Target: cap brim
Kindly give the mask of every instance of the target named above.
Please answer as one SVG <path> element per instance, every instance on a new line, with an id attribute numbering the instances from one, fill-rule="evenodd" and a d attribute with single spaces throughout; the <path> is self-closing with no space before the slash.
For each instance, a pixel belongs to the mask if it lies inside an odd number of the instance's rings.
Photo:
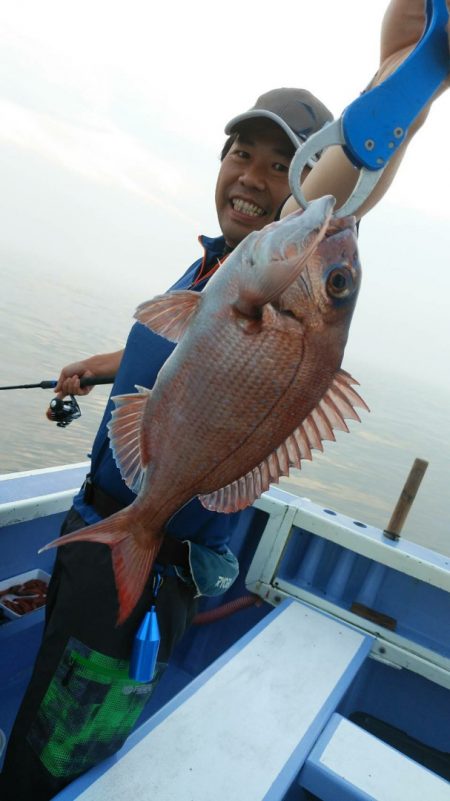
<path id="1" fill-rule="evenodd" d="M 233 118 L 225 127 L 225 133 L 228 135 L 232 134 L 238 125 L 243 122 L 251 119 L 262 118 L 266 118 L 271 120 L 281 128 L 297 149 L 302 143 L 302 141 L 281 117 L 274 113 L 267 110 L 256 109 L 252 109 Z"/>

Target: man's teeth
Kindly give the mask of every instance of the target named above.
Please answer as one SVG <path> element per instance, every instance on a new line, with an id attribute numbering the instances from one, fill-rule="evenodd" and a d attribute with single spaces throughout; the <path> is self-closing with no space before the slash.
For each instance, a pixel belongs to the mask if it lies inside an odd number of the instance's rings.
<path id="1" fill-rule="evenodd" d="M 235 211 L 252 216 L 259 217 L 265 214 L 265 210 L 256 205 L 243 200 L 239 198 L 232 198 L 232 204 Z"/>

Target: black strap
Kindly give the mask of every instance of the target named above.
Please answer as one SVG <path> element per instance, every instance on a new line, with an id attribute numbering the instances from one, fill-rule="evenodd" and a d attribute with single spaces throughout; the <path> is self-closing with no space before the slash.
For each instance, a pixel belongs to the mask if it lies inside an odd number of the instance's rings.
<path id="1" fill-rule="evenodd" d="M 104 518 L 108 517 L 124 508 L 124 505 L 119 503 L 116 499 L 110 496 L 99 487 L 93 484 L 89 473 L 83 485 L 84 493 L 84 501 L 95 509 L 96 512 Z M 163 540 L 157 556 L 157 562 L 163 566 L 174 565 L 184 568 L 185 570 L 189 570 L 189 548 L 186 542 L 182 542 L 176 538 L 166 534 Z"/>

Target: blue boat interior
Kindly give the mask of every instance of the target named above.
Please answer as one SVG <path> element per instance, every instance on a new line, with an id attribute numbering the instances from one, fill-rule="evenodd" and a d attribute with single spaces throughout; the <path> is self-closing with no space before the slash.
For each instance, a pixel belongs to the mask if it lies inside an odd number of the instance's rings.
<path id="1" fill-rule="evenodd" d="M 301 616 L 295 662 L 281 671 L 291 690 L 294 685 L 304 692 L 313 665 L 305 643 L 314 631 L 324 655 L 315 667 L 318 684 L 324 682 L 323 697 L 311 714 L 307 729 L 287 758 L 275 782 L 270 774 L 263 797 L 267 801 L 302 799 L 384 798 L 358 777 L 353 777 L 351 764 L 344 780 L 333 768 L 335 756 L 357 733 L 362 766 L 371 749 L 386 748 L 383 758 L 396 776 L 396 758 L 403 758 L 400 771 L 414 783 L 417 768 L 430 798 L 450 798 L 450 737 L 450 568 L 448 558 L 409 543 L 385 543 L 382 532 L 276 489 L 249 511 L 257 522 L 250 541 L 243 524 L 230 546 L 240 561 L 240 578 L 223 597 L 201 600 L 199 609 L 217 619 L 194 624 L 177 647 L 171 662 L 140 720 L 122 758 L 106 761 L 95 774 L 95 778 L 119 766 L 148 736 L 151 740 L 156 725 L 169 726 L 183 704 L 203 689 L 248 650 L 248 644 L 294 613 Z M 1 479 L 0 484 L 0 581 L 37 568 L 51 574 L 55 553 L 50 550 L 38 556 L 38 549 L 55 537 L 65 513 L 65 509 L 70 505 L 70 489 L 80 485 L 85 469 L 81 467 Z M 0 620 L 0 728 L 7 738 L 33 668 L 44 624 L 43 608 L 18 618 Z M 341 644 L 351 636 L 360 638 L 334 678 L 329 675 L 334 658 L 340 659 Z M 89 779 L 76 781 L 60 794 L 61 799 L 76 799 L 89 785 Z M 22 513 L 19 508 L 42 498 L 42 511 Z M 263 663 L 274 668 L 273 646 L 263 653 Z M 259 678 L 255 672 L 253 687 L 257 693 Z M 62 492 L 68 500 L 57 500 Z"/>

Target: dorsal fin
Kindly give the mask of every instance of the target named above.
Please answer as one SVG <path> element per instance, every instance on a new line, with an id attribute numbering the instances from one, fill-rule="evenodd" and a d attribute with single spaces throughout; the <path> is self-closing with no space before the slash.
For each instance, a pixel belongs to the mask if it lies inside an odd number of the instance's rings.
<path id="1" fill-rule="evenodd" d="M 126 484 L 134 493 L 138 494 L 148 460 L 143 456 L 141 448 L 141 429 L 142 417 L 145 406 L 151 394 L 151 390 L 136 385 L 137 393 L 128 394 L 112 397 L 116 407 L 107 426 L 114 459 Z"/>
<path id="2" fill-rule="evenodd" d="M 164 295 L 157 296 L 151 300 L 140 304 L 136 310 L 134 317 L 151 330 L 171 341 L 176 342 L 180 341 L 187 328 L 201 301 L 201 293 L 188 290 L 175 290 Z"/>
<path id="3" fill-rule="evenodd" d="M 334 377 L 328 389 L 317 405 L 294 432 L 260 464 L 244 476 L 222 488 L 208 494 L 199 496 L 200 502 L 209 510 L 228 513 L 237 511 L 250 505 L 265 491 L 269 488 L 270 483 L 277 482 L 281 476 L 288 475 L 290 467 L 301 468 L 301 461 L 305 459 L 312 460 L 311 449 L 323 450 L 322 440 L 335 440 L 333 429 L 348 431 L 344 418 L 360 419 L 354 409 L 354 405 L 363 406 L 368 412 L 368 407 L 351 385 L 357 383 L 347 372 L 340 370 Z"/>

